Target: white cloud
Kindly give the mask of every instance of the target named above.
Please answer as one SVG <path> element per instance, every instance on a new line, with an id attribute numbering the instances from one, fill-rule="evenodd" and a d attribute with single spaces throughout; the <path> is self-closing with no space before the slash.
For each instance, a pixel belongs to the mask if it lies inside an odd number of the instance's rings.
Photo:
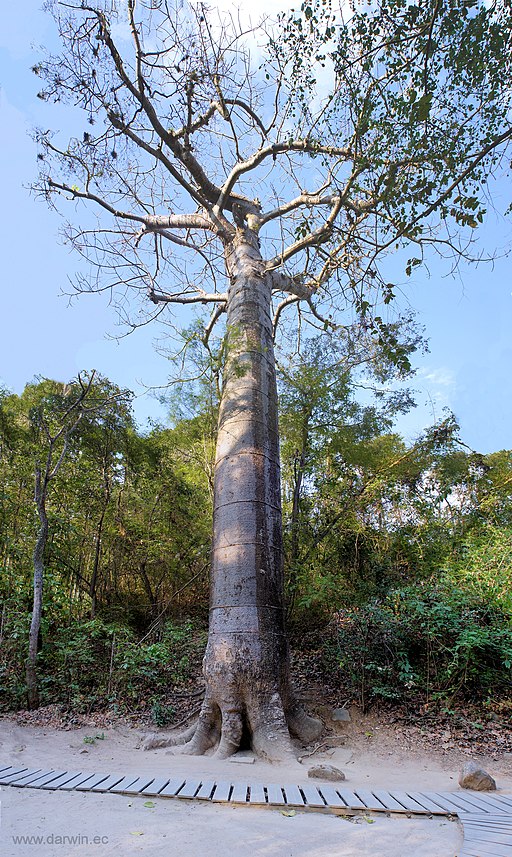
<path id="1" fill-rule="evenodd" d="M 434 388 L 439 387 L 444 388 L 445 392 L 447 388 L 454 388 L 456 384 L 456 377 L 455 373 L 452 369 L 445 367 L 431 369 L 423 368 L 419 370 L 416 377 L 420 381 L 426 382 L 427 386 Z"/>

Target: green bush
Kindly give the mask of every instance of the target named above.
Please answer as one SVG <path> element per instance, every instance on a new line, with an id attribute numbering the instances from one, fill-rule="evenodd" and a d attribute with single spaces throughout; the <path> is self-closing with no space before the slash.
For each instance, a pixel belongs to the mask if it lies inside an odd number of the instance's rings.
<path id="1" fill-rule="evenodd" d="M 30 621 L 30 614 L 21 610 L 11 601 L 5 600 L 2 605 L 3 635 L 0 646 L 0 711 L 7 711 L 24 707 L 26 695 L 25 674 L 25 660 L 27 656 Z"/>
<path id="2" fill-rule="evenodd" d="M 48 635 L 38 656 L 39 683 L 41 704 L 59 703 L 79 711 L 87 711 L 115 704 L 119 710 L 153 707 L 155 723 L 172 716 L 165 703 L 166 696 L 174 690 L 187 686 L 198 674 L 206 640 L 205 632 L 189 621 L 178 624 L 168 622 L 164 627 L 159 642 L 138 641 L 132 629 L 118 623 L 107 623 L 99 618 L 53 627 Z M 3 693 L 0 698 L 0 710 L 8 711 L 23 708 L 25 704 L 24 666 L 27 648 L 29 615 L 21 614 L 11 619 L 8 638 L 0 659 L 0 676 Z"/>
<path id="3" fill-rule="evenodd" d="M 426 700 L 437 700 L 449 706 L 456 697 L 484 699 L 509 696 L 512 691 L 512 623 L 510 617 L 494 604 L 490 604 L 459 588 L 450 579 L 445 578 L 434 586 L 423 585 L 392 591 L 381 603 L 373 602 L 361 607 L 338 611 L 333 622 L 337 635 L 339 667 L 364 709 L 375 699 L 422 698 Z"/>

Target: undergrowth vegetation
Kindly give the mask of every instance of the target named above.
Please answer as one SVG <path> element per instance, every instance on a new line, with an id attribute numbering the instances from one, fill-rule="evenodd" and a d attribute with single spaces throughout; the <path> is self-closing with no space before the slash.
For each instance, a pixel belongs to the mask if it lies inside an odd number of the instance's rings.
<path id="1" fill-rule="evenodd" d="M 497 606 L 475 598 L 456 586 L 448 579 L 442 579 L 437 583 L 390 591 L 383 601 L 372 601 L 363 606 L 338 611 L 333 620 L 336 637 L 338 667 L 346 677 L 354 695 L 364 710 L 376 699 L 419 702 L 423 704 L 438 703 L 449 709 L 465 700 L 482 703 L 512 695 L 512 618 Z"/>
<path id="2" fill-rule="evenodd" d="M 317 362 L 304 383 L 301 375 L 282 378 L 282 454 L 287 614 L 301 685 L 319 676 L 339 699 L 356 701 L 364 710 L 379 702 L 452 710 L 468 700 L 482 706 L 512 703 L 512 452 L 477 455 L 459 443 L 457 423 L 450 416 L 409 446 L 392 429 L 388 402 L 383 409 L 356 404 L 349 375 L 337 385 L 325 384 Z M 156 427 L 146 436 L 137 431 L 125 400 L 101 421 L 89 424 L 75 437 L 48 499 L 49 536 L 46 548 L 42 617 L 37 659 L 41 705 L 58 703 L 78 713 L 109 709 L 123 713 L 144 712 L 158 726 L 176 721 L 180 696 L 194 696 L 202 686 L 201 665 L 206 640 L 215 410 L 199 400 L 191 416 L 178 416 L 172 428 Z M 38 529 L 32 494 L 37 440 L 30 425 L 34 406 L 51 408 L 55 381 L 30 385 L 22 396 L 4 395 L 0 402 L 0 711 L 12 711 L 26 707 L 25 665 L 32 605 L 32 555 Z"/>
<path id="3" fill-rule="evenodd" d="M 41 653 L 40 662 L 40 695 L 42 706 L 58 702 L 80 714 L 111 707 L 121 714 L 150 711 L 156 725 L 163 725 L 173 719 L 174 711 L 167 703 L 170 693 L 193 691 L 197 686 L 206 639 L 206 630 L 190 620 L 165 622 L 156 636 L 143 640 L 130 628 L 120 623 L 110 623 L 98 618 L 63 625 L 54 631 Z M 24 663 L 26 655 L 26 638 L 12 629 L 0 655 L 0 710 L 10 710 L 25 707 Z"/>

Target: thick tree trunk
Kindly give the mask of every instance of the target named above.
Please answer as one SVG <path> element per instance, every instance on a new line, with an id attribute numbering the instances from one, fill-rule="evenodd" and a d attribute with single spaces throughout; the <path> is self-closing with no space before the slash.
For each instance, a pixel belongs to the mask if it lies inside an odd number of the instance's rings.
<path id="1" fill-rule="evenodd" d="M 227 252 L 227 268 L 230 281 L 227 312 L 227 354 L 220 411 L 215 469 L 213 538 L 209 636 L 204 661 L 206 695 L 197 727 L 189 732 L 185 751 L 198 755 L 217 744 L 219 756 L 233 755 L 245 741 L 259 754 L 275 760 L 291 752 L 290 732 L 308 741 L 320 734 L 321 723 L 305 715 L 292 693 L 289 675 L 289 656 L 284 624 L 281 503 L 277 393 L 270 309 L 272 285 L 271 274 L 265 273 L 255 232 L 239 232 Z M 148 747 L 160 743 L 157 738 Z"/>

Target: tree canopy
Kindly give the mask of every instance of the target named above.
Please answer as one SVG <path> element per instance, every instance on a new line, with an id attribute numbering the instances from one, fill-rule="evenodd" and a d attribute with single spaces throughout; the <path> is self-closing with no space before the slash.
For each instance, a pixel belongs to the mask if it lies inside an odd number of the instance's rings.
<path id="1" fill-rule="evenodd" d="M 129 290 L 151 299 L 160 317 L 168 304 L 214 305 L 211 319 L 201 327 L 204 338 L 225 309 L 223 245 L 241 224 L 257 231 L 268 271 L 272 271 L 275 321 L 291 306 L 320 329 L 337 326 L 350 306 L 400 360 L 401 353 L 378 305 L 391 303 L 396 290 L 378 263 L 386 254 L 407 246 L 406 274 L 412 275 L 433 247 L 443 255 L 471 254 L 472 235 L 490 202 L 485 187 L 489 176 L 506 168 L 505 154 L 512 132 L 510 124 L 511 18 L 509 3 L 460 0 L 410 3 L 398 0 L 339 8 L 331 2 L 304 2 L 299 9 L 249 33 L 233 17 L 192 5 L 130 0 L 107 15 L 98 4 L 54 4 L 65 53 L 45 58 L 33 68 L 43 81 L 42 99 L 68 102 L 81 109 L 74 137 L 39 131 L 41 169 L 39 188 L 54 205 L 59 197 L 86 204 L 90 214 L 75 214 L 65 236 L 94 266 L 97 275 L 79 283 L 80 288 L 110 288 L 132 324 L 146 317 L 147 303 L 130 309 Z"/>

